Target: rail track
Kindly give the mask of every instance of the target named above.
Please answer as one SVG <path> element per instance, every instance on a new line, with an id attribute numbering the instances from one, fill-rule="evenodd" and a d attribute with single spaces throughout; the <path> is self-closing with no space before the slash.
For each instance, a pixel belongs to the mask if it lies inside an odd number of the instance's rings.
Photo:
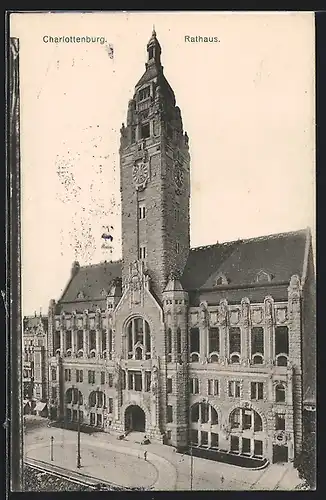
<path id="1" fill-rule="evenodd" d="M 91 477 L 79 472 L 68 470 L 56 465 L 50 464 L 47 462 L 30 458 L 25 458 L 24 463 L 25 465 L 39 472 L 48 474 L 54 477 L 62 479 L 80 486 L 86 487 L 92 490 L 124 491 L 137 490 L 145 490 L 148 488 L 128 487 L 121 486 L 114 483 Z"/>

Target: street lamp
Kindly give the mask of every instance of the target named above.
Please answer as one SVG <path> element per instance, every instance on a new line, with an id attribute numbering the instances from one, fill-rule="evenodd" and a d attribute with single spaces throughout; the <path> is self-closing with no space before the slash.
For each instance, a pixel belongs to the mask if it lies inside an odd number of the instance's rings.
<path id="1" fill-rule="evenodd" d="M 77 468 L 81 468 L 81 464 L 80 445 L 80 399 L 79 390 L 77 395 L 78 399 L 78 414 L 77 439 Z"/>
<path id="2" fill-rule="evenodd" d="M 53 455 L 53 444 L 54 438 L 52 435 L 50 438 L 50 457 L 52 462 L 54 460 Z"/>

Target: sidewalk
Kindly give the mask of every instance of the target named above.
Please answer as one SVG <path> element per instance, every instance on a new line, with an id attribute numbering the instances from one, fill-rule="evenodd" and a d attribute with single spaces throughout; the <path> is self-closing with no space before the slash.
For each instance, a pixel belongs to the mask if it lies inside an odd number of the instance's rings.
<path id="1" fill-rule="evenodd" d="M 107 433 L 97 432 L 92 435 L 81 434 L 82 466 L 82 472 L 103 480 L 126 486 L 151 486 L 153 490 L 191 490 L 228 490 L 293 490 L 299 482 L 296 471 L 291 464 L 273 464 L 262 470 L 249 470 L 231 465 L 193 457 L 193 463 L 191 468 L 191 456 L 178 454 L 173 447 L 152 443 L 144 445 L 134 441 L 131 436 L 127 436 L 124 440 L 118 441 L 116 436 Z M 34 430 L 27 434 L 25 448 L 27 455 L 33 458 L 50 461 L 50 435 L 54 436 L 56 445 L 54 450 L 61 450 L 55 453 L 57 464 L 72 470 L 76 470 L 76 454 L 77 432 L 56 428 L 43 428 Z M 147 450 L 147 461 L 144 460 L 144 450 Z M 191 478 L 191 469 L 193 473 Z"/>

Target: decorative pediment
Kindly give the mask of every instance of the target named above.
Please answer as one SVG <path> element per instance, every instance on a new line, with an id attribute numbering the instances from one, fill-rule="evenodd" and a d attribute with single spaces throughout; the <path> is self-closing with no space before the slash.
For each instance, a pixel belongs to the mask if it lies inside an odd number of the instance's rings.
<path id="1" fill-rule="evenodd" d="M 229 284 L 230 280 L 222 273 L 219 273 L 216 277 L 214 281 L 214 286 L 220 286 Z"/>
<path id="2" fill-rule="evenodd" d="M 258 283 L 271 282 L 272 278 L 272 275 L 269 273 L 263 270 L 261 270 L 257 273 L 256 278 L 256 280 Z"/>
<path id="3" fill-rule="evenodd" d="M 85 294 L 81 289 L 77 294 L 76 298 L 79 299 L 84 299 L 86 298 Z"/>

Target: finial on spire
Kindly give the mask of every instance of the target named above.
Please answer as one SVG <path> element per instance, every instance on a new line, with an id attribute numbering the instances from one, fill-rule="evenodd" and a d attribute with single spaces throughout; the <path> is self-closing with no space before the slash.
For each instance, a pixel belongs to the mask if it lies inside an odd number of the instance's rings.
<path id="1" fill-rule="evenodd" d="M 156 37 L 154 36 L 156 36 L 155 25 L 153 24 L 152 36 Z"/>

